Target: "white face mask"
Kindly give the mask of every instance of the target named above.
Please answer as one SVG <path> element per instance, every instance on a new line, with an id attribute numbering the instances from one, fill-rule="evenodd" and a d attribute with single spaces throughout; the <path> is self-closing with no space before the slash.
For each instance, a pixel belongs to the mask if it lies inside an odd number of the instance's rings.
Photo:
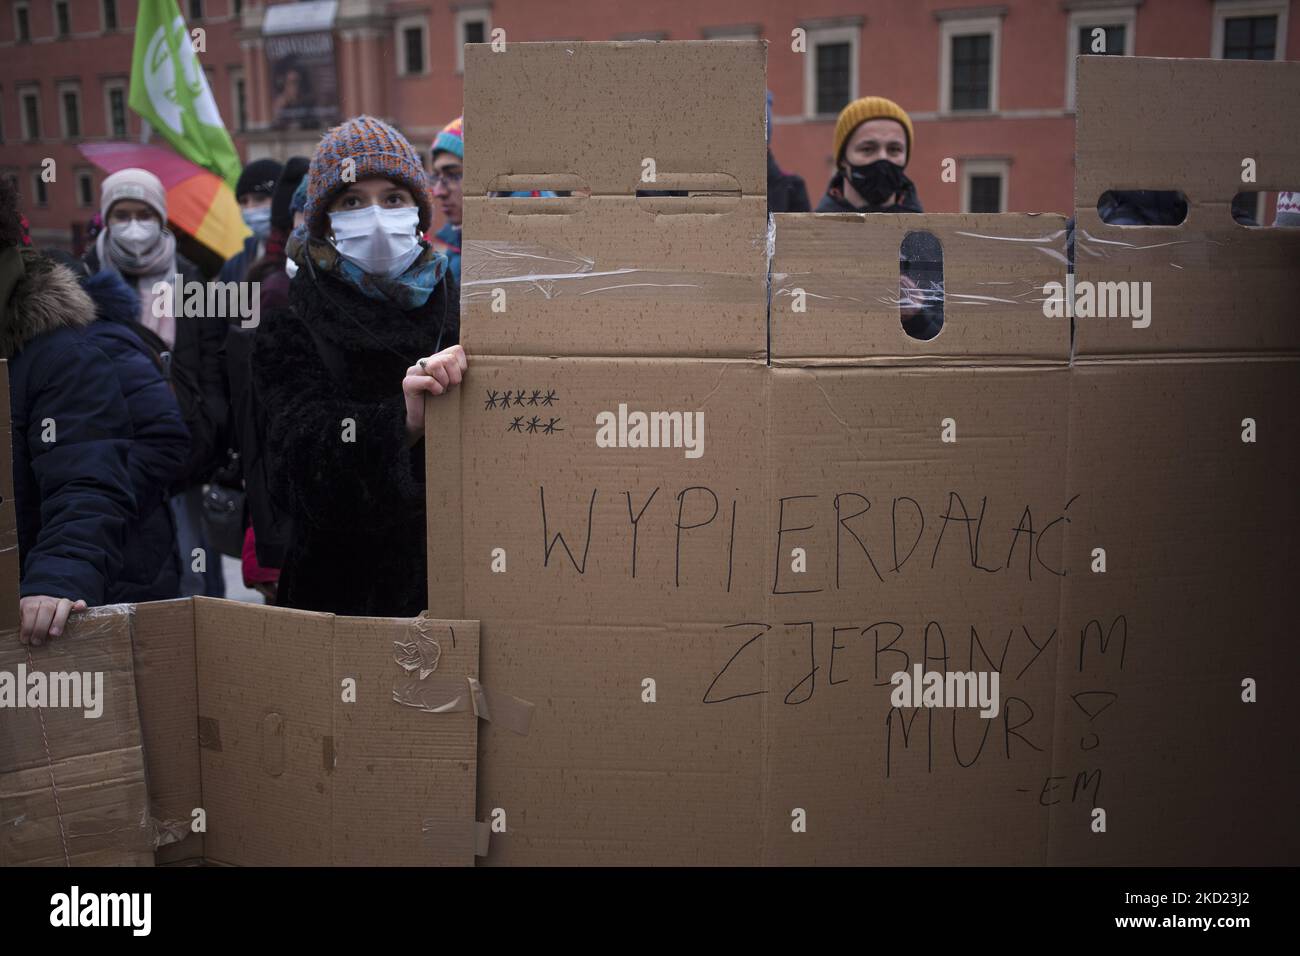
<path id="1" fill-rule="evenodd" d="M 372 205 L 359 209 L 329 213 L 333 237 L 333 243 L 343 257 L 351 261 L 368 274 L 394 277 L 404 273 L 421 251 L 417 230 L 419 211 L 414 207 L 387 208 Z"/>
<path id="2" fill-rule="evenodd" d="M 154 220 L 133 220 L 123 224 L 114 223 L 111 227 L 112 236 L 121 246 L 134 255 L 139 256 L 153 246 L 157 241 L 160 235 L 160 224 Z"/>
<path id="3" fill-rule="evenodd" d="M 286 259 L 285 268 L 286 273 L 291 279 L 296 275 L 299 270 L 297 263 L 291 259 Z"/>

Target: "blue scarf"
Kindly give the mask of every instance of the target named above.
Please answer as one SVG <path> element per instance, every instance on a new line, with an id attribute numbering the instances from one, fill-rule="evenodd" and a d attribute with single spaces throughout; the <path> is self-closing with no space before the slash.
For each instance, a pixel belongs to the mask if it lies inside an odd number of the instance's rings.
<path id="1" fill-rule="evenodd" d="M 309 236 L 304 224 L 293 231 L 286 245 L 286 254 L 304 271 L 312 267 L 318 273 L 324 272 L 348 283 L 370 299 L 389 303 L 401 310 L 408 311 L 424 305 L 447 271 L 448 259 L 421 238 L 422 251 L 404 273 L 394 277 L 368 274 L 340 254 L 330 241 Z"/>

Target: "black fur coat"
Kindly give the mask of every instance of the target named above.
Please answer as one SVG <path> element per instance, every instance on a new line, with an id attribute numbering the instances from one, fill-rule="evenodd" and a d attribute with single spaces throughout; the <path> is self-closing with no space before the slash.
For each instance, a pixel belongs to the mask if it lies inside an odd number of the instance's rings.
<path id="1" fill-rule="evenodd" d="M 424 443 L 405 449 L 405 408 L 401 386 L 407 367 L 436 350 L 458 343 L 459 289 L 447 276 L 422 307 L 405 313 L 366 297 L 347 284 L 323 274 L 317 282 L 304 270 L 291 281 L 289 309 L 262 317 L 253 343 L 252 370 L 257 400 L 265 409 L 264 451 L 271 495 L 291 517 L 293 528 L 276 599 L 281 606 L 364 616 L 414 616 L 426 607 Z M 304 323 L 320 338 L 319 348 Z"/>

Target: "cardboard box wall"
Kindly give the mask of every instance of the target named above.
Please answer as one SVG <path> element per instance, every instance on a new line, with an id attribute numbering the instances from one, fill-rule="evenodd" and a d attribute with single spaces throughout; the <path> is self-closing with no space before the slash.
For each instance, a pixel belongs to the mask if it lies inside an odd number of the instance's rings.
<path id="1" fill-rule="evenodd" d="M 465 340 L 475 363 L 464 391 L 430 407 L 430 446 L 446 482 L 430 481 L 430 608 L 452 620 L 482 615 L 482 681 L 539 702 L 527 740 L 484 726 L 477 819 L 507 812 L 487 862 L 1266 863 L 1296 860 L 1294 724 L 1282 687 L 1298 660 L 1283 628 L 1295 574 L 1285 560 L 1298 525 L 1295 501 L 1294 328 L 1277 318 L 1296 296 L 1294 237 L 1197 227 L 1158 243 L 1099 228 L 1079 240 L 1080 277 L 1133 276 L 1155 284 L 1152 348 L 1119 325 L 1078 326 L 1071 363 L 1069 325 L 1041 317 L 1042 281 L 1063 278 L 1064 224 L 1057 216 L 777 217 L 768 368 L 767 229 L 761 211 L 762 47 L 750 44 L 512 44 L 510 58 L 470 48 L 468 231 Z M 210 829 L 162 849 L 158 858 L 240 862 L 442 862 L 413 832 L 415 815 L 453 833 L 447 861 L 468 862 L 473 842 L 472 746 L 437 722 L 470 717 L 411 712 L 412 726 L 386 725 L 393 707 L 349 723 L 334 710 L 343 649 L 375 648 L 356 668 L 376 704 L 393 679 L 392 644 L 411 622 L 382 622 L 354 641 L 344 619 L 197 599 L 138 606 L 85 646 L 118 673 L 105 737 L 56 730 L 52 754 L 0 726 L 0 765 L 33 775 L 20 794 L 48 799 L 0 816 L 45 821 L 30 843 L 3 846 L 24 859 L 64 863 L 60 816 L 81 860 L 146 861 L 143 773 L 151 820 L 176 825 L 202 804 Z M 1293 136 L 1260 118 L 1296 91 L 1293 65 L 1130 61 L 1102 90 L 1090 59 L 1080 69 L 1080 124 L 1139 87 L 1135 109 L 1098 149 L 1116 164 L 1096 175 L 1119 188 L 1150 185 L 1212 139 L 1203 124 L 1232 117 L 1272 190 L 1300 181 Z M 1005 716 L 889 711 L 886 680 L 903 659 L 942 668 L 945 647 L 953 668 L 1000 662 Z M 947 328 L 928 345 L 898 335 L 894 263 L 902 229 L 934 233 L 944 245 Z M 705 450 L 595 448 L 595 414 L 630 407 L 706 411 Z M 549 203 L 486 199 L 488 189 L 527 185 L 557 171 L 593 195 Z M 326 768 L 327 736 L 336 755 L 388 755 L 395 775 Z M 696 187 L 708 197 L 636 197 L 645 158 L 655 158 L 663 188 Z M 1177 180 L 1203 212 L 1226 211 L 1228 175 L 1219 170 L 1205 199 L 1194 176 Z M 58 813 L 38 771 L 43 763 L 82 794 Z M 1261 410 L 1259 441 L 1243 446 L 1238 405 Z M 106 845 L 87 844 L 108 806 L 121 817 Z M 445 758 L 449 775 L 432 794 L 420 766 Z M 532 123 L 525 138 L 493 131 L 491 117 Z M 1099 540 L 1108 549 L 1107 575 L 1084 573 Z M 1240 704 L 1240 677 L 1260 679 L 1259 704 Z M 792 288 L 816 291 L 807 314 L 790 310 Z M 1106 834 L 1088 830 L 1093 804 L 1108 810 Z M 958 442 L 938 442 L 942 418 L 955 418 Z M 507 287 L 507 312 L 491 312 L 491 289 Z M 393 805 L 409 789 L 430 815 Z M 807 549 L 808 571 L 791 571 L 792 548 Z M 81 654 L 77 633 L 47 650 Z M 492 572 L 493 548 L 504 549 L 507 571 Z M 806 812 L 807 832 L 791 831 L 793 810 Z M 1203 90 L 1195 113 L 1178 89 Z M 1014 534 L 1029 509 L 1035 536 Z M 663 97 L 639 94 L 650 74 Z M 599 156 L 573 144 L 611 143 Z M 1081 171 L 1099 160 L 1081 148 Z"/>
<path id="2" fill-rule="evenodd" d="M 1081 331 L 1073 362 L 1070 321 L 1043 317 L 1044 283 L 1066 279 L 1066 225 L 1062 216 L 777 216 L 771 265 L 770 368 L 765 362 L 767 299 L 749 280 L 767 274 L 761 171 L 763 48 L 758 44 L 512 44 L 507 54 L 468 48 L 464 332 L 472 366 L 464 390 L 431 409 L 427 448 L 448 482 L 430 486 L 430 609 L 481 620 L 483 674 L 539 706 L 526 743 L 487 727 L 481 736 L 478 815 L 504 811 L 510 827 L 494 841 L 487 863 L 1277 863 L 1297 859 L 1295 734 L 1282 683 L 1300 661 L 1283 628 L 1295 577 L 1283 554 L 1300 523 L 1293 497 L 1296 426 L 1281 416 L 1296 388 L 1296 330 L 1282 319 L 1297 296 L 1295 236 L 1212 232 L 1198 213 L 1133 276 L 1153 281 L 1156 335 Z M 1081 279 L 1129 275 L 1132 260 L 1096 240 L 1095 188 L 1193 187 L 1168 175 L 1225 114 L 1244 153 L 1268 157 L 1274 190 L 1300 180 L 1295 132 L 1276 122 L 1298 89 L 1295 65 L 1123 60 L 1122 75 L 1101 57 L 1080 64 Z M 929 669 L 1000 669 L 1002 713 L 988 722 L 965 710 L 890 710 L 888 675 L 920 661 Z M 902 335 L 897 312 L 898 246 L 912 230 L 930 231 L 943 245 L 946 327 L 928 344 Z M 705 412 L 705 450 L 597 447 L 596 416 L 619 408 Z M 683 183 L 740 183 L 737 197 L 638 198 L 645 158 Z M 592 195 L 552 201 L 489 198 L 489 190 L 584 183 Z M 1241 443 L 1241 406 L 1269 419 L 1268 438 Z M 1244 676 L 1275 688 L 1253 705 L 1240 702 Z M 1127 96 L 1124 122 L 1086 123 Z M 1147 344 L 1107 355 L 1095 346 L 1111 336 Z M 1106 574 L 1091 573 L 1092 548 L 1108 549 Z M 1093 833 L 1094 807 L 1107 811 L 1107 832 Z M 807 312 L 793 311 L 794 289 L 804 289 Z M 940 441 L 949 417 L 958 441 Z"/>

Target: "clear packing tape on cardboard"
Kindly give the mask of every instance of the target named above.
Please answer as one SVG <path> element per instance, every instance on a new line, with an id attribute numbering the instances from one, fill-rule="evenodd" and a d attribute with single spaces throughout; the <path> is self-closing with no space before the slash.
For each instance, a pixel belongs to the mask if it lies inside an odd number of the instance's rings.
<path id="1" fill-rule="evenodd" d="M 1053 282 L 1062 283 L 1066 269 L 1066 220 L 1058 215 L 919 214 L 915 215 L 851 214 L 819 215 L 775 214 L 776 239 L 770 274 L 771 361 L 774 366 L 1065 363 L 1069 357 L 1069 320 L 1055 321 L 1044 316 L 1043 305 Z M 902 307 L 912 304 L 928 315 L 904 315 Z"/>
<path id="2" fill-rule="evenodd" d="M 575 249 L 529 241 L 494 241 L 466 239 L 464 243 L 462 303 L 488 299 L 489 307 L 499 288 L 509 297 L 520 293 L 526 301 L 537 298 L 551 300 L 563 297 L 613 299 L 624 305 L 641 300 L 659 302 L 676 297 L 693 304 L 743 303 L 751 300 L 761 283 L 753 273 L 728 273 L 606 264 Z M 765 246 L 766 238 L 753 240 Z"/>
<path id="3" fill-rule="evenodd" d="M 400 705 L 435 714 L 471 711 L 479 720 L 492 721 L 518 735 L 527 736 L 532 716 L 533 704 L 510 695 L 490 692 L 473 676 L 459 677 L 436 673 L 442 654 L 441 644 L 432 636 L 429 618 L 417 618 L 412 621 L 409 641 L 394 641 L 394 659 L 406 674 L 394 680 L 392 700 Z"/>

